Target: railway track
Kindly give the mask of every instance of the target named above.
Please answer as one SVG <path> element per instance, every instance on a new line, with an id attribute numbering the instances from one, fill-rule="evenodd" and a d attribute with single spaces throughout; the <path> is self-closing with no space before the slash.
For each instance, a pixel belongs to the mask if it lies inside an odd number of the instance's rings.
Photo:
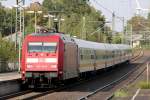
<path id="1" fill-rule="evenodd" d="M 136 76 L 125 85 L 121 88 L 118 90 L 122 90 L 127 88 L 127 86 L 128 86 L 138 79 L 144 72 L 145 72 L 146 68 L 145 66 Z M 114 97 L 115 91 L 111 94 L 111 95 L 106 98 L 106 100 L 110 100 Z"/>
<path id="2" fill-rule="evenodd" d="M 144 55 L 144 51 L 141 47 L 139 54 L 138 52 L 138 55 L 137 55 L 132 58 L 131 57 L 131 62 L 134 62 L 135 61 Z"/>
<path id="3" fill-rule="evenodd" d="M 141 75 L 146 71 L 147 67 L 145 66 L 136 76 L 122 87 L 118 90 L 127 90 L 128 86 L 132 84 L 139 78 L 140 78 Z M 115 91 L 109 96 L 108 96 L 106 100 L 110 100 L 113 99 L 114 95 L 116 91 Z M 148 61 L 147 60 L 147 62 L 148 62 Z"/>
<path id="4" fill-rule="evenodd" d="M 46 89 L 42 89 L 38 90 L 38 91 L 33 89 L 29 90 L 22 91 L 8 95 L 7 95 L 0 97 L 0 100 L 8 99 L 12 100 L 21 99 L 25 100 L 34 99 L 39 97 L 44 96 L 48 94 L 64 90 L 65 89 L 73 87 L 81 84 L 85 82 L 87 82 L 91 80 L 93 80 L 93 78 L 88 78 L 90 79 L 85 79 L 78 81 L 73 84 L 65 85 L 64 85 L 60 87 L 50 89 L 52 90 Z"/>
<path id="5" fill-rule="evenodd" d="M 85 100 L 90 99 L 99 92 L 110 87 L 113 87 L 114 84 L 114 86 L 122 80 L 124 79 L 131 74 L 136 71 L 147 62 L 148 59 L 149 61 L 149 57 L 146 61 L 138 65 L 138 67 L 135 67 L 137 68 L 130 71 L 124 75 L 122 76 L 118 79 L 102 87 L 101 87 L 90 93 L 85 96 L 82 97 L 78 100 Z M 130 81 L 129 79 L 127 83 L 126 81 L 126 86 L 130 84 L 135 81 L 139 76 L 140 78 L 140 76 L 146 69 L 146 67 L 144 67 L 144 69 L 143 67 L 139 73 L 137 73 L 137 75 L 133 78 L 131 78 Z M 108 93 L 109 94 L 105 93 L 103 94 L 106 95 L 102 98 L 106 100 L 111 100 L 113 98 L 114 94 L 114 91 L 111 95 Z M 142 50 L 137 57 L 136 55 L 134 58 L 133 57 L 131 62 L 137 61 L 136 60 L 144 55 L 144 53 Z M 102 94 L 104 93 L 100 94 L 100 95 L 104 95 Z"/>
<path id="6" fill-rule="evenodd" d="M 1 97 L 0 98 L 1 99 L 14 99 L 12 100 L 17 99 L 25 99 L 23 100 L 33 99 L 44 96 L 48 94 L 53 93 L 59 91 L 61 91 L 65 89 L 70 88 L 77 85 L 81 84 L 85 82 L 87 82 L 93 79 L 89 79 L 87 80 L 83 80 L 74 84 L 68 85 L 70 86 L 65 86 L 49 90 L 47 90 L 43 92 L 40 91 L 40 92 L 32 90 L 22 91 L 17 93 L 11 94 L 13 95 L 8 95 Z M 101 91 L 100 90 L 105 88 L 108 87 L 108 86 L 114 84 L 112 83 L 108 84 L 107 85 L 102 87 L 97 90 Z M 81 98 L 80 99 L 80 100 L 85 99 L 90 96 L 87 96 L 90 95 L 92 95 L 92 93 L 91 93 L 86 96 Z M 135 58 L 138 59 L 139 58 L 139 54 L 138 56 L 134 57 L 135 60 Z M 119 80 L 115 80 L 117 81 L 113 83 L 115 83 L 120 80 L 122 79 L 118 79 Z M 97 92 L 95 91 L 94 91 L 93 94 Z M 125 74 L 124 78 L 126 76 Z"/>
<path id="7" fill-rule="evenodd" d="M 81 82 L 77 82 L 79 83 L 72 84 L 68 86 L 62 86 L 58 88 L 59 87 L 55 88 L 50 89 L 52 90 L 46 89 L 42 89 L 36 90 L 34 89 L 21 91 L 16 93 L 11 94 L 0 97 L 0 100 L 8 99 L 17 100 L 15 99 L 20 99 L 27 100 L 36 98 L 52 93 L 58 91 L 60 91 L 67 88 L 72 87 L 74 86 L 72 85 L 76 85 L 81 84 Z"/>

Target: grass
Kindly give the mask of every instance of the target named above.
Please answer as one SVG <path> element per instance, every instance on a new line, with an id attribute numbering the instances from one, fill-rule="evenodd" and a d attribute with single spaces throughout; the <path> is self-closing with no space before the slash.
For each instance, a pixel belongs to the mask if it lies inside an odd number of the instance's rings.
<path id="1" fill-rule="evenodd" d="M 150 89 L 150 80 L 147 84 L 147 81 L 141 81 L 135 84 L 129 85 L 128 88 L 137 88 L 146 89 Z M 130 90 L 129 92 L 127 88 L 126 89 L 124 88 L 125 89 L 121 89 L 117 90 L 114 94 L 114 97 L 126 97 L 130 96 L 130 92 L 129 94 Z"/>
<path id="2" fill-rule="evenodd" d="M 147 83 L 146 81 L 142 81 L 137 84 L 139 88 L 144 89 L 150 89 L 150 82 Z"/>
<path id="3" fill-rule="evenodd" d="M 117 90 L 114 94 L 114 97 L 127 97 L 128 96 L 128 92 L 125 90 L 123 89 L 119 89 L 121 90 Z"/>

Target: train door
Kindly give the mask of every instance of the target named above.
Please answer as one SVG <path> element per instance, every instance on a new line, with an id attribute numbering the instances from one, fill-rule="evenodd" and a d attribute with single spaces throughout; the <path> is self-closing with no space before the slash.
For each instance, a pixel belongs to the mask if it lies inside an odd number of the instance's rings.
<path id="1" fill-rule="evenodd" d="M 64 77 L 62 78 L 67 79 L 78 77 L 78 54 L 77 50 L 78 52 L 77 48 L 78 49 L 76 44 L 72 43 L 67 43 L 65 44 L 64 59 L 64 70 L 63 68 L 64 72 Z"/>

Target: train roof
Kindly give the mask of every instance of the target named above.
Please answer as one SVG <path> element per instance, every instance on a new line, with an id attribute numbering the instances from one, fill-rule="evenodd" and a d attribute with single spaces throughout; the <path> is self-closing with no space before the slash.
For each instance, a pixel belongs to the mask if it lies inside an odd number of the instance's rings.
<path id="1" fill-rule="evenodd" d="M 70 42 L 75 43 L 74 39 L 69 36 L 65 35 L 63 34 L 65 33 L 31 33 L 33 34 L 29 34 L 29 36 L 40 36 L 38 37 L 42 36 L 40 37 L 45 36 L 59 36 L 66 44 L 66 42 Z"/>
<path id="2" fill-rule="evenodd" d="M 83 40 L 79 39 L 74 39 L 78 46 L 79 47 L 84 48 L 97 49 L 105 49 L 105 45 L 104 45 L 101 43 L 99 43 L 88 41 Z"/>
<path id="3" fill-rule="evenodd" d="M 120 49 L 130 49 L 132 48 L 128 45 L 124 44 L 114 44 Z"/>
<path id="4" fill-rule="evenodd" d="M 78 45 L 78 46 L 82 48 L 82 47 L 85 48 L 95 49 L 104 50 L 112 51 L 113 50 L 117 50 L 130 49 L 130 46 L 129 45 L 121 44 L 112 44 L 104 43 L 100 43 L 89 41 L 87 41 L 79 39 L 74 39 L 75 41 Z"/>
<path id="5" fill-rule="evenodd" d="M 66 35 L 62 33 L 36 33 L 38 34 L 33 33 L 29 35 L 34 36 L 49 36 L 56 35 L 61 37 L 61 38 L 65 43 L 70 42 L 76 43 L 78 46 L 78 47 L 90 49 L 95 49 L 104 50 L 108 50 L 112 51 L 113 50 L 117 50 L 130 49 L 130 46 L 129 45 L 121 44 L 115 44 L 101 43 L 89 41 L 84 40 L 80 39 L 72 38 L 71 37 Z"/>

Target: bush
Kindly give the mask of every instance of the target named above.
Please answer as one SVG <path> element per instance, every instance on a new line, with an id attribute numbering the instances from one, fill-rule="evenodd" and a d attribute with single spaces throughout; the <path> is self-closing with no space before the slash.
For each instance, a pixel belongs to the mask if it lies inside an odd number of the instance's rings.
<path id="1" fill-rule="evenodd" d="M 127 97 L 128 96 L 128 92 L 123 89 L 119 89 L 121 90 L 116 91 L 114 95 L 116 97 Z"/>
<path id="2" fill-rule="evenodd" d="M 0 59 L 3 61 L 16 61 L 17 59 L 17 51 L 15 49 L 15 44 L 11 41 L 2 39 L 2 37 L 0 37 Z"/>

